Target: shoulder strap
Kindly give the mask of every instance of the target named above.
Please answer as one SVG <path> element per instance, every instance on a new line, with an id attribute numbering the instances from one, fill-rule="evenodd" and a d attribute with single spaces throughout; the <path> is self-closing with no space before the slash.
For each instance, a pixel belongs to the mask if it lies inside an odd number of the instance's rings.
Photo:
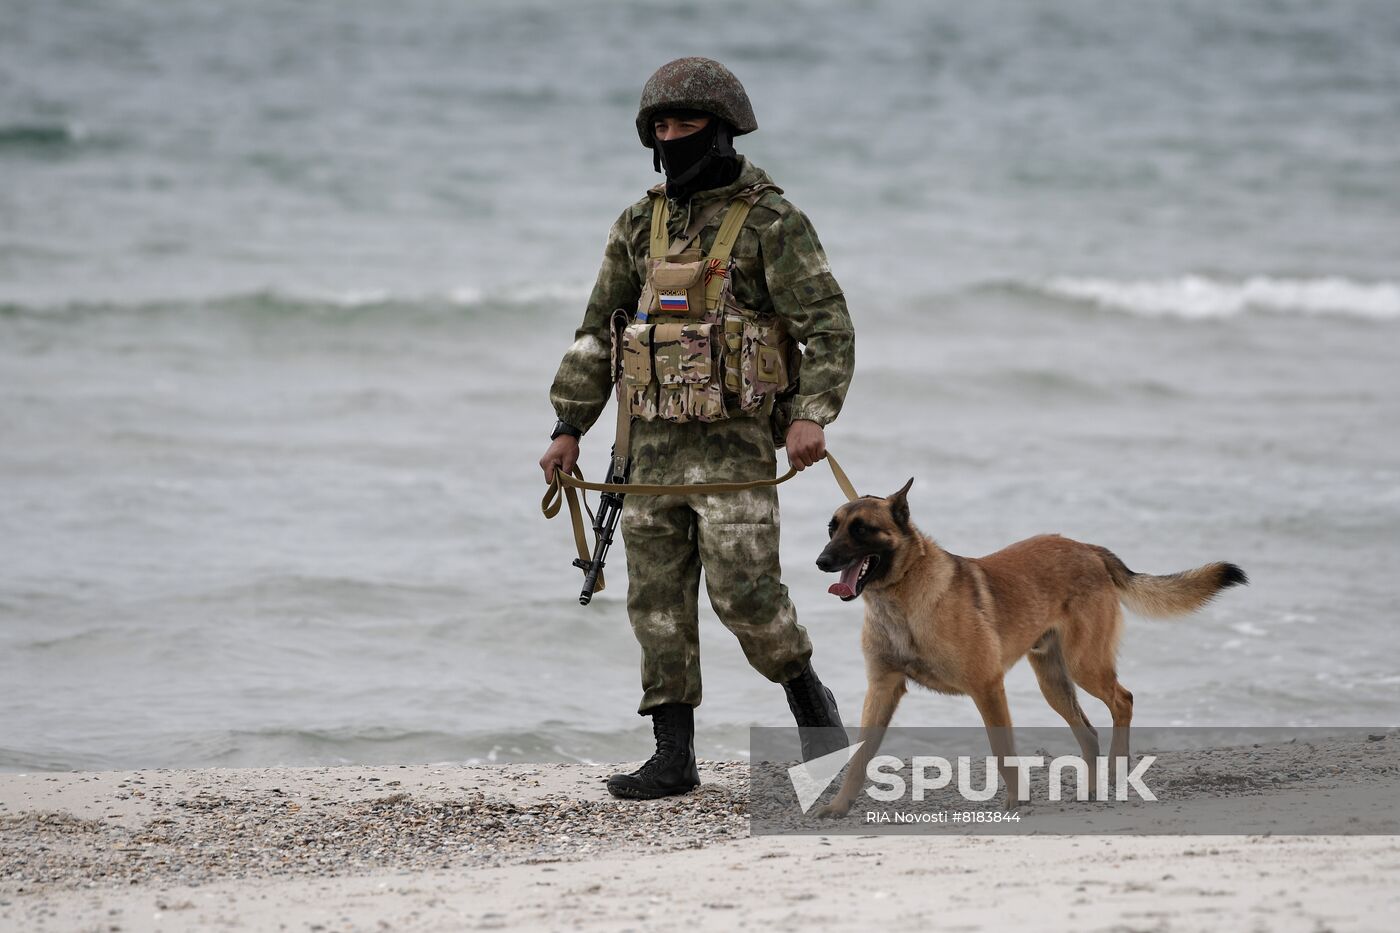
<path id="1" fill-rule="evenodd" d="M 735 194 L 729 203 L 729 208 L 713 243 L 708 258 L 714 260 L 727 261 L 750 210 L 767 191 L 772 190 L 782 193 L 780 188 L 768 183 L 758 183 Z"/>
<path id="2" fill-rule="evenodd" d="M 653 193 L 649 256 L 653 259 L 659 259 L 677 255 L 684 251 L 695 238 L 724 207 L 726 202 L 717 201 L 694 215 L 684 232 L 667 246 L 668 236 L 669 204 L 664 194 Z"/>
<path id="3" fill-rule="evenodd" d="M 740 195 L 730 201 L 729 205 L 706 260 L 706 268 L 704 302 L 707 312 L 715 312 L 718 308 L 725 283 L 728 277 L 729 263 L 732 250 L 750 210 L 753 201 Z"/>
<path id="4" fill-rule="evenodd" d="M 650 244 L 649 255 L 653 260 L 665 257 L 668 251 L 668 239 L 667 224 L 669 212 L 666 196 L 652 193 L 652 212 L 650 230 Z"/>
<path id="5" fill-rule="evenodd" d="M 717 307 L 727 274 L 727 268 L 732 251 L 752 206 L 769 190 L 781 192 L 777 186 L 767 183 L 759 183 L 737 193 L 731 201 L 707 258 L 707 269 L 705 293 L 705 302 L 707 311 L 714 311 Z"/>
<path id="6" fill-rule="evenodd" d="M 751 207 L 751 201 L 737 197 L 730 202 L 707 258 L 712 261 L 717 260 L 721 263 L 727 262 Z"/>

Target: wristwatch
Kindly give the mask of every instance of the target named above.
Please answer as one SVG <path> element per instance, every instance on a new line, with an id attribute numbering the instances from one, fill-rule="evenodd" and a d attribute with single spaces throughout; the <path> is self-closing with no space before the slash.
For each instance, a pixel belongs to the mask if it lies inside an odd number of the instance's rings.
<path id="1" fill-rule="evenodd" d="M 562 435 L 569 435 L 575 438 L 581 437 L 581 431 L 572 425 L 562 420 L 558 420 L 550 436 L 551 441 Z"/>

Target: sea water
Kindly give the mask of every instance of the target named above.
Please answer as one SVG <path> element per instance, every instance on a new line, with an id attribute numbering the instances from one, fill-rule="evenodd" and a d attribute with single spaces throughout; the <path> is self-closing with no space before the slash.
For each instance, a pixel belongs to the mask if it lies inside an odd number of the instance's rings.
<path id="1" fill-rule="evenodd" d="M 206 2 L 6 0 L 0 34 L 0 762 L 6 770 L 416 761 L 628 760 L 648 749 L 620 547 L 612 553 L 609 588 L 584 609 L 566 524 L 541 518 L 539 460 L 553 422 L 547 385 L 580 320 L 609 224 L 657 178 L 631 124 L 642 82 L 664 60 L 689 53 L 721 58 L 746 82 L 761 127 L 738 148 L 768 170 L 819 230 L 858 329 L 856 379 L 828 441 L 862 491 L 885 495 L 913 476 L 912 519 L 950 551 L 973 556 L 1049 531 L 1110 547 L 1135 571 L 1166 573 L 1224 558 L 1244 566 L 1253 582 L 1187 619 L 1128 619 L 1119 664 L 1140 722 L 1154 724 L 1393 724 L 1400 709 L 1395 558 L 1400 532 L 1400 7 L 1390 2 L 780 2 L 691 5 L 601 2 Z M 814 564 L 841 493 L 821 465 L 782 488 L 784 577 L 816 647 L 815 664 L 854 723 L 863 693 L 859 605 L 836 601 Z M 782 690 L 748 668 L 734 639 L 703 610 L 704 702 L 697 714 L 701 756 L 744 756 L 749 725 L 789 722 Z M 897 724 L 977 724 L 970 700 L 914 692 Z M 1023 664 L 1007 680 L 1017 723 L 1057 723 Z M 585 472 L 600 475 L 610 442 L 610 412 L 583 441 Z"/>

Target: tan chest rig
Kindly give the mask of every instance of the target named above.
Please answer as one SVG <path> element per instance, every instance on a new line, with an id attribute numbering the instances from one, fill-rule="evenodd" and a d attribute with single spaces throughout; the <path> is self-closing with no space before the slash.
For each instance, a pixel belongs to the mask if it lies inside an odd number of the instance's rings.
<path id="1" fill-rule="evenodd" d="M 770 412 L 774 397 L 790 386 L 789 357 L 796 361 L 792 341 L 776 318 L 741 307 L 734 298 L 731 280 L 734 264 L 730 255 L 752 205 L 768 188 L 748 188 L 725 205 L 722 201 L 701 213 L 683 235 L 668 246 L 668 203 L 663 194 L 653 193 L 648 275 L 634 318 L 619 321 L 614 331 L 615 373 L 620 368 L 620 401 L 631 416 L 647 420 L 710 422 Z M 708 255 L 688 245 L 721 208 L 725 213 Z"/>

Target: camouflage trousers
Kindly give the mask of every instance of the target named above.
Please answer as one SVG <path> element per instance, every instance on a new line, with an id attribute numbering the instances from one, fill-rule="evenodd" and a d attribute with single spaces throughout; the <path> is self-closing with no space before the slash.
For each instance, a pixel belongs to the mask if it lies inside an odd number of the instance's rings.
<path id="1" fill-rule="evenodd" d="M 768 487 L 733 494 L 682 496 L 627 496 L 621 520 L 629 574 L 628 611 L 634 633 L 641 646 L 643 696 L 638 712 L 666 703 L 700 704 L 701 696 L 697 600 L 702 566 L 710 603 L 722 623 L 738 638 L 749 664 L 771 681 L 782 683 L 802 673 L 813 650 L 781 580 L 779 557 L 779 512 L 776 488 Z M 775 477 L 776 455 L 767 417 L 745 417 L 713 423 L 633 422 L 631 481 L 642 483 L 736 482 Z"/>

